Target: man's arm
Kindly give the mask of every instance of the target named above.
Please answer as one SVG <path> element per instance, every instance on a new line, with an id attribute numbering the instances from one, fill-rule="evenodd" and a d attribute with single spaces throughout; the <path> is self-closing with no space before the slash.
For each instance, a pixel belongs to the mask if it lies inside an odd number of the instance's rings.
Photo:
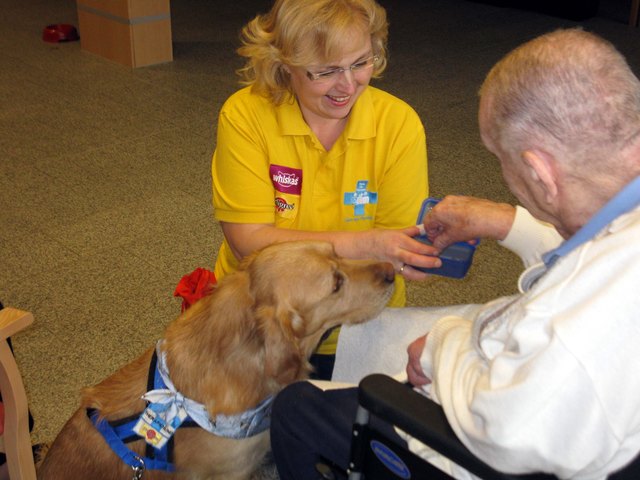
<path id="1" fill-rule="evenodd" d="M 452 243 L 463 241 L 471 241 L 478 238 L 485 238 L 497 240 L 499 244 L 519 255 L 526 267 L 539 262 L 542 254 L 558 246 L 564 240 L 552 225 L 537 220 L 524 208 L 472 197 L 456 196 L 447 196 L 434 207 L 425 218 L 424 225 L 427 234 L 435 246 L 442 249 Z"/>
<path id="2" fill-rule="evenodd" d="M 424 221 L 426 233 L 435 246 L 442 249 L 453 243 L 463 241 L 471 241 L 478 238 L 486 238 L 498 240 L 504 239 L 511 229 L 515 216 L 515 207 L 505 203 L 498 203 L 479 198 L 462 196 L 447 196 L 429 212 Z"/>

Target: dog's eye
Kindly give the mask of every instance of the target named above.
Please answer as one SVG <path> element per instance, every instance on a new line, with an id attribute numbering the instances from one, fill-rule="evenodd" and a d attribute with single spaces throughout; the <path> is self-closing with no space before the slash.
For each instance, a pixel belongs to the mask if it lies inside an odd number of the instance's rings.
<path id="1" fill-rule="evenodd" d="M 334 276 L 334 280 L 333 293 L 337 293 L 341 288 L 344 282 L 344 280 L 343 276 L 339 273 L 335 273 Z"/>

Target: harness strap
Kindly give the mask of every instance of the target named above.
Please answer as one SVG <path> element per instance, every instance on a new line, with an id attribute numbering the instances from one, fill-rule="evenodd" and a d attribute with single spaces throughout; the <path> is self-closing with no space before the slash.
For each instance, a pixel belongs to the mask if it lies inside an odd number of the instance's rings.
<path id="1" fill-rule="evenodd" d="M 168 440 L 167 444 L 160 449 L 156 449 L 151 445 L 146 442 L 145 454 L 148 458 L 155 459 L 162 462 L 173 463 L 174 459 L 174 435 Z M 150 363 L 147 387 L 147 392 L 156 389 L 164 388 L 165 384 L 157 366 L 158 361 L 157 350 L 154 349 Z M 200 427 L 188 416 L 179 428 L 186 428 Z M 141 414 L 132 417 L 131 427 L 132 429 Z M 140 438 L 135 432 L 133 436 L 134 441 Z"/>
<path id="2" fill-rule="evenodd" d="M 185 416 L 179 418 L 180 413 L 171 412 L 175 427 L 200 427 L 212 434 L 235 439 L 245 438 L 263 432 L 269 428 L 271 408 L 274 396 L 267 397 L 254 408 L 238 414 L 230 415 L 219 414 L 211 418 L 203 405 L 180 395 L 172 384 L 164 359 L 164 352 L 160 351 L 161 342 L 158 342 L 151 359 L 147 385 L 147 393 L 142 397 L 150 403 L 146 411 L 130 417 L 112 422 L 100 419 L 98 411 L 94 409 L 87 409 L 87 414 L 96 428 L 102 435 L 113 450 L 134 472 L 134 478 L 140 478 L 144 469 L 155 470 L 176 471 L 173 462 L 173 451 L 174 441 L 173 432 L 165 436 L 159 444 L 165 443 L 160 449 L 146 443 L 145 457 L 140 457 L 124 445 L 140 439 L 140 431 L 153 432 L 156 430 L 145 430 L 147 426 L 139 422 L 147 422 L 146 415 L 152 415 L 150 421 L 155 422 L 155 412 L 149 410 L 156 406 L 163 407 L 166 402 L 168 409 L 185 406 Z"/>
<path id="3" fill-rule="evenodd" d="M 145 443 L 145 452 L 146 456 L 153 459 L 157 459 L 160 461 L 173 463 L 174 437 L 172 436 L 167 443 L 167 444 L 160 449 L 157 449 L 148 443 Z M 159 387 L 161 381 L 157 369 L 157 352 L 154 348 L 150 364 L 148 376 L 147 392 Z"/>
<path id="4" fill-rule="evenodd" d="M 153 458 L 145 457 L 141 457 L 136 454 L 125 445 L 124 441 L 120 439 L 115 430 L 108 421 L 99 418 L 99 414 L 97 410 L 93 409 L 87 409 L 87 414 L 95 427 L 102 435 L 112 450 L 129 466 L 135 471 L 142 470 L 162 470 L 170 472 L 175 471 L 175 466 L 171 463 Z"/>
<path id="5" fill-rule="evenodd" d="M 140 413 L 118 420 L 109 422 L 104 419 L 99 419 L 99 413 L 96 409 L 88 408 L 87 415 L 113 451 L 128 465 L 136 472 L 147 470 L 162 470 L 170 472 L 176 471 L 173 462 L 173 450 L 174 442 L 172 437 L 162 449 L 156 449 L 145 443 L 145 457 L 140 457 L 125 445 L 142 438 L 132 430 L 140 417 Z M 152 390 L 163 385 L 162 380 L 157 371 L 157 356 L 154 348 L 149 370 L 147 390 Z M 189 418 L 180 427 L 197 427 L 198 425 Z"/>
<path id="6" fill-rule="evenodd" d="M 141 438 L 131 430 L 137 422 L 140 414 L 131 416 L 121 420 L 109 422 L 110 425 L 114 431 L 114 432 L 125 444 L 130 443 Z"/>

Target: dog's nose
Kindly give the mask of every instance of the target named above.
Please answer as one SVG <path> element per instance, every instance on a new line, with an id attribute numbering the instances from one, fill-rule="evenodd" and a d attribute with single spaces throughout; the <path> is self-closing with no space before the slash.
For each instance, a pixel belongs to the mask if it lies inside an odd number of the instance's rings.
<path id="1" fill-rule="evenodd" d="M 380 264 L 381 268 L 381 273 L 385 282 L 388 283 L 394 283 L 395 279 L 395 271 L 393 265 L 390 263 L 386 263 L 386 262 Z"/>

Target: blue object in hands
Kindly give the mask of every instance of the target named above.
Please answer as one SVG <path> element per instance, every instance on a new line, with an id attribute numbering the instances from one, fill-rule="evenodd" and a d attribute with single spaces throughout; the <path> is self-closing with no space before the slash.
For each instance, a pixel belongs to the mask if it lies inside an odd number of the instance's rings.
<path id="1" fill-rule="evenodd" d="M 434 268 L 412 267 L 426 273 L 444 276 L 459 279 L 463 278 L 471 265 L 476 246 L 465 242 L 460 242 L 450 245 L 439 254 L 442 264 L 441 268 Z M 417 221 L 418 225 L 422 224 L 425 216 L 441 200 L 430 197 L 423 201 Z M 426 235 L 420 235 L 413 238 L 428 245 L 433 245 Z"/>

